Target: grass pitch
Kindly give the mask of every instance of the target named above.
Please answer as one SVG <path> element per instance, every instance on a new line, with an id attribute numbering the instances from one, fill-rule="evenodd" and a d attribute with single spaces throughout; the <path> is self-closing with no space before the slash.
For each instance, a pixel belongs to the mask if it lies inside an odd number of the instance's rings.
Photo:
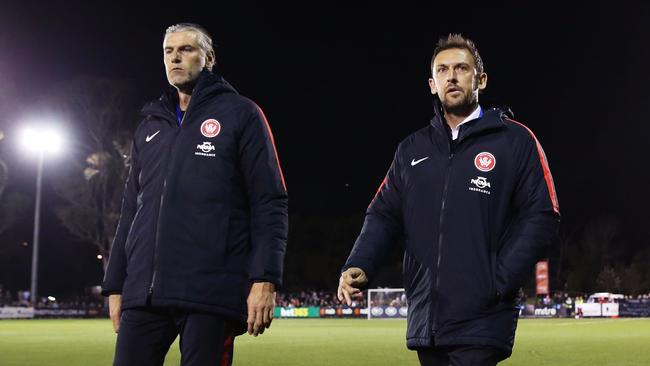
<path id="1" fill-rule="evenodd" d="M 354 365 L 418 365 L 416 353 L 406 350 L 404 338 L 406 321 L 394 320 L 378 320 L 276 319 L 270 329 L 263 335 L 256 338 L 245 335 L 236 338 L 234 365 Z M 503 365 L 595 366 L 606 365 L 626 366 L 650 365 L 650 319 L 532 319 L 520 321 L 514 353 Z M 78 366 L 111 365 L 115 337 L 109 320 L 0 320 L 0 366 Z M 180 357 L 176 342 L 168 354 L 165 365 L 178 365 Z"/>

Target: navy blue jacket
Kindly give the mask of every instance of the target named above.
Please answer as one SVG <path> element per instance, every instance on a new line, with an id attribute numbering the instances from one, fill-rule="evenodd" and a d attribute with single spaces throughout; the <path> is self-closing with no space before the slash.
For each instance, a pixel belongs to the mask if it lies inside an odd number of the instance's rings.
<path id="1" fill-rule="evenodd" d="M 218 74 L 204 70 L 200 75 L 187 110 L 179 128 L 176 115 L 177 92 L 173 89 L 143 108 L 144 119 L 137 128 L 133 142 L 130 170 L 125 187 L 121 214 L 103 285 L 103 295 L 122 294 L 122 309 L 144 305 L 179 307 L 212 312 L 242 321 L 246 320 L 246 299 L 252 282 L 267 281 L 281 285 L 288 227 L 287 194 L 272 135 L 264 114 L 256 104 L 239 94 Z"/>
<path id="2" fill-rule="evenodd" d="M 518 316 L 514 299 L 520 287 L 532 272 L 535 263 L 555 241 L 559 223 L 559 210 L 552 178 L 543 150 L 531 131 L 523 125 L 508 118 L 498 109 L 487 109 L 480 118 L 461 125 L 458 138 L 453 141 L 438 102 L 435 116 L 430 125 L 412 134 L 399 144 L 389 171 L 367 211 L 363 228 L 343 269 L 360 266 L 371 278 L 392 246 L 402 237 L 405 242 L 403 266 L 404 284 L 408 300 L 407 346 L 411 349 L 444 345 L 490 345 L 511 353 Z"/>

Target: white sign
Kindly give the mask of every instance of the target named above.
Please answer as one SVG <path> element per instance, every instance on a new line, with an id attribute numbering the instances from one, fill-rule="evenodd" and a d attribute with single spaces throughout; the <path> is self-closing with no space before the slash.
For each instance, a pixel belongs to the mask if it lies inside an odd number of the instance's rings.
<path id="1" fill-rule="evenodd" d="M 34 318 L 34 307 L 0 307 L 0 319 L 28 319 Z"/>

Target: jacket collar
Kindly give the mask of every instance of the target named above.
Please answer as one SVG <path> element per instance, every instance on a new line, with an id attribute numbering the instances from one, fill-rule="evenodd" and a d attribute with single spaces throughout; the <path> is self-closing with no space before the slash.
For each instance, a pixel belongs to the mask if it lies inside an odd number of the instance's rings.
<path id="1" fill-rule="evenodd" d="M 494 129 L 499 129 L 505 126 L 503 119 L 506 117 L 506 111 L 502 108 L 493 108 L 484 109 L 482 117 L 472 120 L 461 125 L 457 141 L 457 143 L 471 135 Z M 434 96 L 434 115 L 430 123 L 435 129 L 437 133 L 446 136 L 451 140 L 451 130 L 445 119 L 442 104 L 438 98 Z"/>
<path id="2" fill-rule="evenodd" d="M 194 87 L 188 111 L 198 105 L 218 95 L 228 93 L 239 94 L 234 87 L 226 81 L 215 68 L 212 72 L 204 68 L 199 75 L 196 86 Z M 146 116 L 152 115 L 159 116 L 175 121 L 176 117 L 176 107 L 179 103 L 177 90 L 169 84 L 161 96 L 156 100 L 147 104 L 142 108 L 141 113 Z"/>

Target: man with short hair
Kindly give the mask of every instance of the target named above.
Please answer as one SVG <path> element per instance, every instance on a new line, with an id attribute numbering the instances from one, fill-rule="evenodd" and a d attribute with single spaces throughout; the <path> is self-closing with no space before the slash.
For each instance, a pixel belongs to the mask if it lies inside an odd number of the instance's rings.
<path id="1" fill-rule="evenodd" d="M 432 60 L 432 76 L 429 80 L 431 93 L 435 95 L 435 115 L 430 124 L 409 136 L 399 144 L 389 171 L 367 210 L 364 224 L 341 274 L 338 292 L 339 300 L 350 304 L 352 295 L 358 294 L 373 276 L 391 247 L 402 237 L 405 242 L 403 270 L 408 303 L 407 347 L 417 351 L 421 365 L 494 365 L 511 355 L 518 317 L 517 294 L 538 259 L 555 242 L 559 221 L 559 210 L 553 182 L 546 158 L 539 142 L 528 128 L 508 117 L 505 112 L 497 108 L 483 109 L 478 102 L 479 92 L 487 86 L 487 77 L 480 56 L 473 42 L 459 35 L 450 35 L 439 41 Z"/>
<path id="2" fill-rule="evenodd" d="M 121 215 L 103 285 L 103 295 L 109 296 L 110 315 L 117 335 L 115 365 L 161 365 L 170 346 L 180 334 L 181 365 L 228 365 L 232 363 L 233 337 L 246 331 L 256 336 L 270 326 L 273 317 L 275 288 L 281 285 L 288 224 L 286 188 L 269 126 L 262 111 L 255 103 L 239 94 L 216 70 L 211 37 L 204 28 L 195 24 L 183 23 L 168 27 L 163 44 L 164 63 L 170 88 L 159 99 L 143 107 L 144 118 L 135 132 Z"/>

